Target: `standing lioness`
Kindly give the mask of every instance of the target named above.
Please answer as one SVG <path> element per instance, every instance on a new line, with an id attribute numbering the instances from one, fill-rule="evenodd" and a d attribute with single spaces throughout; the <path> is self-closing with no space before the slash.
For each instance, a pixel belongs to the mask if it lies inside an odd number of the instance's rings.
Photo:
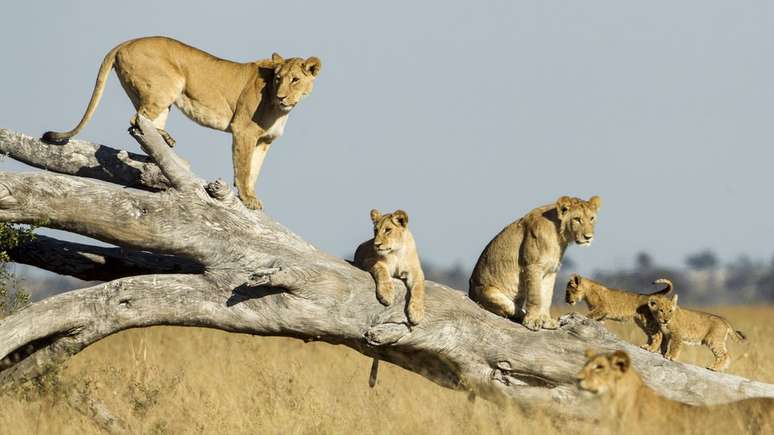
<path id="1" fill-rule="evenodd" d="M 100 100 L 110 69 L 114 68 L 122 86 L 139 114 L 151 120 L 171 147 L 175 142 L 164 129 L 170 108 L 173 104 L 191 119 L 203 126 L 232 133 L 234 176 L 240 198 L 248 207 L 259 209 L 263 207 L 255 195 L 255 184 L 262 164 L 272 142 L 283 134 L 289 112 L 302 99 L 312 91 L 314 78 L 320 73 L 321 63 L 316 57 L 284 59 L 274 52 L 271 59 L 245 63 L 237 63 L 215 57 L 203 51 L 166 37 L 147 37 L 124 42 L 111 50 L 101 64 L 92 96 L 85 113 L 77 126 L 68 132 L 45 132 L 43 140 L 54 143 L 65 143 L 83 129 L 93 114 Z M 135 125 L 136 120 L 133 116 L 130 124 Z"/>
<path id="2" fill-rule="evenodd" d="M 587 201 L 577 198 L 562 196 L 556 203 L 536 208 L 501 231 L 486 247 L 479 258 L 470 279 L 469 296 L 488 310 L 503 317 L 514 318 L 524 305 L 526 312 L 523 319 L 523 325 L 532 330 L 558 328 L 558 322 L 551 318 L 549 313 L 555 281 L 565 250 L 570 243 L 588 246 L 593 239 L 596 216 L 601 203 L 599 196 L 594 196 Z"/>

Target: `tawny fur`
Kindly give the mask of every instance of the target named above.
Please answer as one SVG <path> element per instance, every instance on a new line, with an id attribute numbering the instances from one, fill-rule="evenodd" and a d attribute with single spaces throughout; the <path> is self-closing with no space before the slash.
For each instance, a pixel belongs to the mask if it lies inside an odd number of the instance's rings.
<path id="1" fill-rule="evenodd" d="M 599 321 L 607 320 L 622 321 L 633 321 L 647 336 L 647 343 L 640 347 L 655 353 L 660 350 L 662 339 L 662 333 L 659 326 L 648 307 L 649 297 L 653 295 L 665 295 L 672 290 L 671 283 L 667 283 L 662 280 L 657 280 L 655 284 L 667 284 L 667 288 L 650 294 L 641 294 L 607 287 L 593 280 L 573 274 L 568 283 L 566 289 L 566 302 L 573 305 L 584 300 L 590 310 L 587 316 L 592 319 Z"/>
<path id="2" fill-rule="evenodd" d="M 596 354 L 587 350 L 587 362 L 577 376 L 579 388 L 592 394 L 600 400 L 604 411 L 603 420 L 615 429 L 614 433 L 629 433 L 633 430 L 637 433 L 740 433 L 740 429 L 747 433 L 772 433 L 772 423 L 774 419 L 774 399 L 765 398 L 749 399 L 722 405 L 704 406 L 692 406 L 662 397 L 646 385 L 634 368 L 627 353 L 622 351 Z"/>
<path id="3" fill-rule="evenodd" d="M 67 132 L 48 132 L 43 135 L 43 140 L 54 143 L 65 143 L 83 129 L 92 116 L 100 100 L 111 68 L 115 70 L 121 84 L 139 114 L 151 120 L 171 147 L 175 142 L 164 129 L 170 107 L 175 104 L 187 117 L 204 126 L 232 133 L 232 148 L 235 182 L 240 198 L 248 207 L 259 209 L 262 205 L 255 195 L 255 184 L 265 157 L 272 142 L 283 134 L 289 112 L 302 99 L 312 91 L 314 80 L 322 67 L 317 57 L 284 59 L 275 52 L 270 60 L 241 63 L 224 60 L 170 38 L 162 37 L 145 37 L 124 42 L 112 49 L 105 57 L 101 65 L 91 99 L 79 125 Z M 129 123 L 135 125 L 135 115 Z"/>
<path id="4" fill-rule="evenodd" d="M 355 265 L 371 273 L 375 281 L 377 299 L 384 305 L 389 306 L 394 302 L 395 292 L 391 278 L 398 278 L 404 282 L 408 290 L 408 301 L 406 311 L 409 322 L 415 326 L 424 319 L 424 295 L 425 287 L 424 276 L 413 236 L 408 228 L 408 216 L 404 211 L 398 210 L 392 213 L 383 215 L 375 209 L 370 211 L 374 229 L 374 237 L 358 246 L 354 258 Z"/>
<path id="5" fill-rule="evenodd" d="M 523 325 L 531 330 L 556 329 L 559 323 L 550 317 L 549 313 L 555 280 L 566 248 L 571 243 L 587 245 L 593 240 L 596 215 L 601 202 L 599 197 L 595 196 L 586 201 L 580 199 L 563 196 L 556 203 L 536 208 L 501 231 L 486 247 L 479 258 L 469 281 L 469 296 L 487 310 L 504 317 L 516 319 L 522 314 L 522 305 L 525 309 Z"/>
<path id="6" fill-rule="evenodd" d="M 667 359 L 674 360 L 678 358 L 683 344 L 704 345 L 708 347 L 715 357 L 715 362 L 707 369 L 721 371 L 729 367 L 731 360 L 727 347 L 727 339 L 730 335 L 735 341 L 746 341 L 744 334 L 735 330 L 725 318 L 710 313 L 682 308 L 677 305 L 678 295 L 674 295 L 672 298 L 654 296 L 649 298 L 648 307 L 661 328 L 662 332 L 668 339 L 668 349 L 665 355 Z"/>

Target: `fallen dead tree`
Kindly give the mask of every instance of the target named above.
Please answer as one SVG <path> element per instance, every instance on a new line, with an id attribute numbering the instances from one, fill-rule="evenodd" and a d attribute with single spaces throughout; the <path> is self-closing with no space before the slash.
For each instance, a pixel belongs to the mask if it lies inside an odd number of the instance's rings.
<path id="1" fill-rule="evenodd" d="M 597 323 L 575 314 L 563 317 L 560 330 L 534 332 L 480 308 L 459 291 L 427 281 L 425 321 L 410 328 L 404 312 L 406 290 L 397 279 L 398 297 L 390 308 L 378 303 L 370 275 L 310 245 L 264 213 L 246 209 L 223 181 L 207 182 L 195 177 L 144 118 L 134 135 L 150 158 L 75 139 L 64 146 L 44 144 L 35 138 L 0 129 L 0 151 L 17 160 L 48 170 L 28 173 L 0 173 L 0 221 L 28 223 L 80 234 L 117 246 L 105 248 L 41 237 L 10 252 L 13 260 L 80 278 L 107 282 L 44 299 L 0 321 L 0 388 L 7 388 L 35 376 L 110 334 L 129 328 L 163 325 L 201 326 L 242 333 L 283 336 L 345 345 L 362 353 L 418 373 L 443 386 L 472 392 L 488 399 L 505 399 L 569 416 L 595 415 L 595 404 L 575 387 L 574 376 L 583 365 L 586 348 L 602 350 L 625 349 L 631 356 L 635 367 L 650 386 L 666 397 L 694 404 L 709 404 L 760 396 L 774 397 L 774 386 L 667 360 L 619 340 Z"/>

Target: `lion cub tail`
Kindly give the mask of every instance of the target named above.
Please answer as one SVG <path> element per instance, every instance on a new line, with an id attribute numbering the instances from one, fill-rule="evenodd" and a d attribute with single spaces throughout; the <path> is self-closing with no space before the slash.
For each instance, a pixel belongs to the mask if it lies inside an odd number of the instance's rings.
<path id="1" fill-rule="evenodd" d="M 738 330 L 734 330 L 732 329 L 733 332 L 732 337 L 735 341 L 739 342 L 743 342 L 747 340 L 747 336 L 740 331 Z"/>
<path id="2" fill-rule="evenodd" d="M 673 291 L 673 284 L 671 280 L 664 278 L 660 278 L 653 281 L 654 286 L 655 285 L 664 284 L 666 287 L 663 289 L 649 294 L 652 295 L 665 295 Z"/>
<path id="3" fill-rule="evenodd" d="M 115 62 L 116 55 L 119 49 L 130 41 L 126 41 L 112 49 L 105 57 L 100 67 L 92 95 L 86 110 L 82 118 L 76 127 L 69 131 L 65 132 L 60 132 L 48 131 L 44 133 L 41 139 L 45 142 L 59 145 L 66 144 L 70 138 L 79 133 L 85 126 L 91 118 L 102 96 L 107 78 Z"/>

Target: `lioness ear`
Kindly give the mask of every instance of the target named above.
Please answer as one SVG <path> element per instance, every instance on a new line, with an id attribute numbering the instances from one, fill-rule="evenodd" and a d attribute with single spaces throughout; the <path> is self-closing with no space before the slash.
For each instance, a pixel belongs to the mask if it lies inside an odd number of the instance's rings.
<path id="1" fill-rule="evenodd" d="M 564 218 L 566 214 L 569 210 L 572 203 L 572 199 L 567 196 L 562 196 L 557 200 L 556 204 L 556 208 L 559 218 Z"/>
<path id="2" fill-rule="evenodd" d="M 595 195 L 590 198 L 588 202 L 595 210 L 598 210 L 601 205 L 601 199 L 600 197 Z"/>
<path id="3" fill-rule="evenodd" d="M 612 366 L 618 369 L 620 372 L 624 373 L 629 370 L 630 364 L 630 359 L 627 353 L 623 351 L 619 350 L 614 352 L 610 358 Z"/>
<path id="4" fill-rule="evenodd" d="M 587 360 L 590 359 L 596 355 L 596 352 L 592 349 L 591 348 L 587 348 L 584 353 L 585 356 Z"/>
<path id="5" fill-rule="evenodd" d="M 272 62 L 278 65 L 284 63 L 284 60 L 282 56 L 275 52 L 273 53 L 272 54 L 272 59 L 271 57 Z"/>
<path id="6" fill-rule="evenodd" d="M 303 64 L 304 69 L 313 76 L 317 76 L 319 74 L 321 67 L 321 62 L 319 58 L 313 56 L 306 59 Z"/>
<path id="7" fill-rule="evenodd" d="M 397 210 L 391 214 L 394 222 L 399 225 L 403 227 L 406 227 L 408 223 L 408 217 L 405 211 L 401 210 Z"/>
<path id="8" fill-rule="evenodd" d="M 376 209 L 372 209 L 370 212 L 370 216 L 373 223 L 375 224 L 379 221 L 382 216 L 380 212 Z"/>

